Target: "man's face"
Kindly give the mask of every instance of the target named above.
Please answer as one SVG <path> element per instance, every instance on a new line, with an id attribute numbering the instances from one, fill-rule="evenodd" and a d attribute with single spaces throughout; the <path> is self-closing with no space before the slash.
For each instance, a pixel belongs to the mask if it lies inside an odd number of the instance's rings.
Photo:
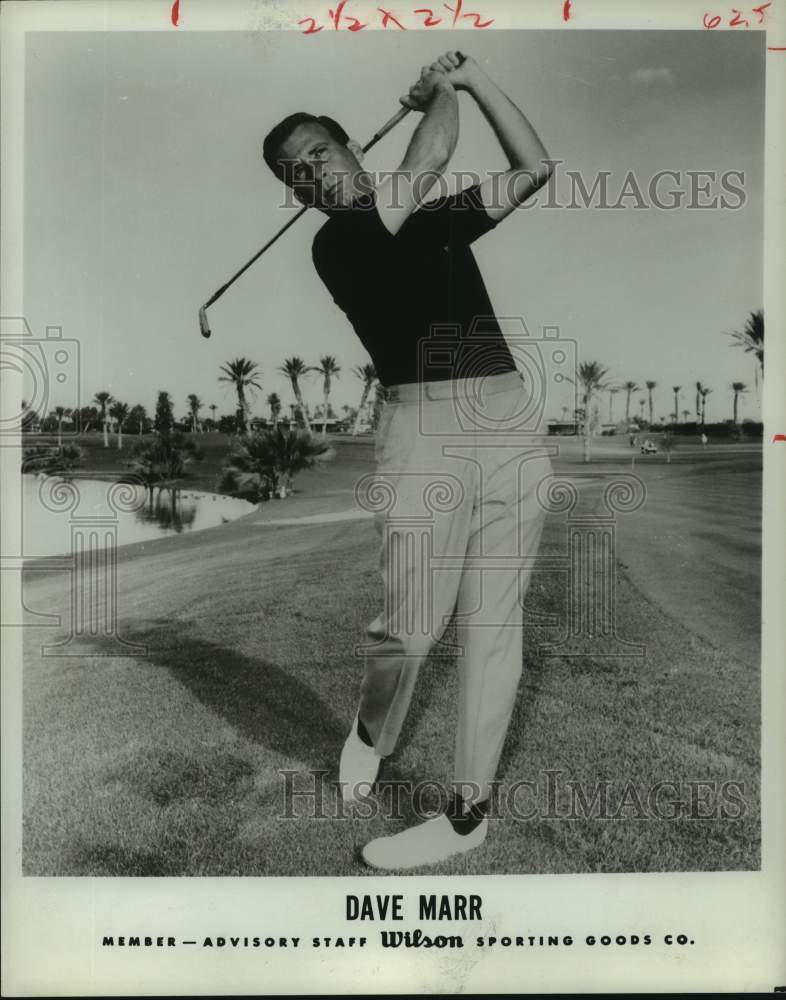
<path id="1" fill-rule="evenodd" d="M 297 197 L 303 204 L 326 211 L 349 206 L 354 198 L 368 191 L 369 183 L 368 175 L 362 168 L 353 150 L 337 141 L 324 126 L 316 122 L 309 122 L 298 126 L 287 138 L 281 146 L 279 157 L 285 161 L 285 179 Z"/>

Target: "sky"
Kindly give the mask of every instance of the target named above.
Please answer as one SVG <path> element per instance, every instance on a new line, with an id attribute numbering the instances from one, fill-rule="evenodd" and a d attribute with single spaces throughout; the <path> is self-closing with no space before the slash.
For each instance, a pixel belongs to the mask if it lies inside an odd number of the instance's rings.
<path id="1" fill-rule="evenodd" d="M 424 64 L 451 47 L 469 52 L 527 115 L 553 158 L 564 162 L 557 170 L 557 191 L 569 197 L 566 169 L 588 178 L 607 170 L 612 201 L 632 170 L 644 191 L 657 170 L 680 170 L 686 192 L 688 170 L 745 171 L 745 206 L 736 210 L 634 208 L 612 209 L 523 207 L 473 246 L 498 316 L 522 316 L 532 337 L 549 325 L 576 344 L 579 360 L 599 360 L 616 382 L 655 380 L 655 419 L 673 410 L 673 386 L 681 385 L 680 409 L 692 410 L 697 379 L 714 389 L 707 401 L 707 421 L 731 418 L 732 381 L 744 381 L 752 391 L 741 401 L 741 417 L 757 417 L 753 360 L 723 334 L 742 327 L 750 311 L 762 306 L 764 35 L 757 32 L 453 31 L 398 33 L 194 32 L 35 33 L 27 36 L 25 113 L 25 315 L 37 337 L 53 324 L 80 342 L 82 405 L 100 390 L 153 412 L 158 389 L 169 390 L 180 416 L 190 392 L 222 413 L 234 412 L 233 391 L 218 379 L 222 362 L 243 355 L 260 364 L 262 388 L 251 409 L 262 416 L 271 391 L 293 403 L 288 381 L 276 372 L 286 356 L 300 355 L 310 364 L 331 353 L 343 368 L 332 394 L 333 406 L 357 405 L 362 386 L 351 370 L 370 359 L 312 268 L 310 242 L 325 217 L 310 211 L 209 311 L 213 339 L 199 336 L 198 307 L 291 216 L 281 185 L 261 161 L 261 140 L 274 123 L 297 109 L 333 116 L 363 144 L 392 113 Z M 508 164 L 470 95 L 460 94 L 460 140 L 450 168 L 485 173 Z M 386 171 L 398 165 L 417 121 L 412 114 L 368 155 L 368 166 Z M 313 375 L 303 387 L 311 406 L 321 402 L 321 380 Z M 569 397 L 554 393 L 547 416 L 557 416 Z"/>

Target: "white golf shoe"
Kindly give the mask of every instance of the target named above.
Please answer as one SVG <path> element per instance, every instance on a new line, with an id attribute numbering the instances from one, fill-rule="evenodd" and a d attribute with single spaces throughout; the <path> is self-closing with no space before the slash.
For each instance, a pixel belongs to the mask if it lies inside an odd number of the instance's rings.
<path id="1" fill-rule="evenodd" d="M 480 846 L 485 840 L 488 830 L 488 819 L 484 818 L 472 832 L 462 835 L 455 832 L 447 816 L 442 814 L 423 823 L 394 835 L 375 839 L 368 843 L 362 850 L 363 859 L 370 867 L 383 870 L 397 870 L 435 864 Z"/>
<path id="2" fill-rule="evenodd" d="M 343 800 L 347 802 L 353 802 L 370 794 L 377 776 L 381 760 L 372 747 L 365 744 L 358 735 L 358 717 L 356 713 L 350 733 L 345 742 L 340 756 L 339 771 L 339 779 Z"/>

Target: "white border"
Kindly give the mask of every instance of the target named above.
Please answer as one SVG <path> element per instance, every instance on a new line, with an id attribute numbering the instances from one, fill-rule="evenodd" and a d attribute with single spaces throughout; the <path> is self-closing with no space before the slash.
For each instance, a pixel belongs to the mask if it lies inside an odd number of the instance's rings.
<path id="1" fill-rule="evenodd" d="M 772 444 L 774 433 L 786 433 L 786 409 L 779 372 L 786 371 L 786 304 L 784 91 L 786 53 L 767 54 L 765 205 L 765 304 L 768 334 L 764 408 L 765 502 L 763 690 L 763 844 L 761 872 L 382 879 L 251 878 L 239 879 L 23 879 L 20 874 L 21 768 L 19 630 L 2 629 L 3 779 L 3 995 L 282 993 L 624 990 L 653 991 L 770 990 L 786 983 L 786 956 L 784 759 L 785 755 L 784 593 L 786 482 L 786 443 Z M 411 913 L 419 891 L 481 891 L 485 901 L 483 933 L 494 923 L 498 933 L 615 933 L 686 931 L 697 943 L 693 948 L 553 949 L 435 952 L 365 950 L 285 952 L 231 951 L 101 950 L 99 934 L 106 928 L 150 928 L 185 937 L 235 933 L 309 936 L 361 932 L 342 918 L 346 892 L 403 892 Z M 287 30 L 316 6 L 292 0 L 182 0 L 179 28 L 169 25 L 169 0 L 34 3 L 8 2 L 2 5 L 2 315 L 23 315 L 23 239 L 24 32 L 36 30 Z M 631 3 L 573 0 L 571 21 L 562 21 L 562 1 L 482 0 L 482 12 L 496 18 L 495 28 L 601 29 L 700 29 L 706 2 Z M 786 45 L 786 0 L 775 0 L 769 18 L 768 45 Z M 13 490 L 19 454 L 0 448 L 4 488 Z M 19 599 L 4 578 L 3 601 Z M 353 8 L 374 10 L 378 4 L 354 0 Z"/>

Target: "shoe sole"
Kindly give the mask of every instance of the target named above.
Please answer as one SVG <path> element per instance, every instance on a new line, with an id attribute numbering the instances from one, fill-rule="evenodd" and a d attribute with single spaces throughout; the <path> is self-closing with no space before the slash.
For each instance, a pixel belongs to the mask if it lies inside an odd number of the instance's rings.
<path id="1" fill-rule="evenodd" d="M 485 842 L 485 838 L 479 844 L 465 849 L 456 851 L 445 857 L 434 861 L 426 861 L 411 865 L 400 865 L 392 867 L 376 864 L 366 858 L 364 850 L 361 850 L 360 855 L 363 862 L 367 867 L 373 870 L 380 871 L 396 872 L 401 871 L 412 871 L 422 868 L 433 867 L 463 856 L 482 847 Z"/>

